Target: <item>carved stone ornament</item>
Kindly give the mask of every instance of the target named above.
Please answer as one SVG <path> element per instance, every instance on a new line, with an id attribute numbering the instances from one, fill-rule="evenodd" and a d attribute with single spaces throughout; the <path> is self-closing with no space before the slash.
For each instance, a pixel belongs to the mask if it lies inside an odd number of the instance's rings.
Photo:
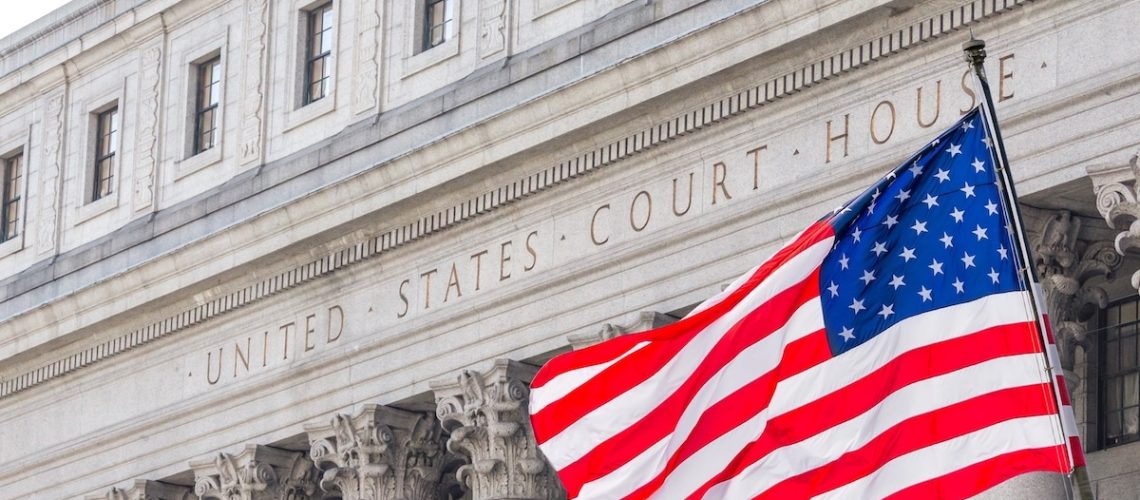
<path id="1" fill-rule="evenodd" d="M 322 471 L 319 487 L 328 492 L 337 492 L 344 500 L 385 499 L 416 500 L 433 500 L 441 497 L 440 480 L 445 461 L 445 442 L 442 431 L 434 415 L 428 413 L 410 412 L 373 404 L 368 404 L 354 416 L 336 414 L 327 425 L 305 426 L 311 443 L 310 456 Z"/>
<path id="2" fill-rule="evenodd" d="M 128 489 L 112 488 L 104 495 L 87 496 L 85 500 L 193 500 L 197 498 L 190 488 L 158 481 L 138 479 Z"/>
<path id="3" fill-rule="evenodd" d="M 480 0 L 479 35 L 479 54 L 481 58 L 487 58 L 504 50 L 507 43 L 507 33 L 506 24 L 508 4 L 507 0 Z"/>
<path id="4" fill-rule="evenodd" d="M 1127 166 L 1107 166 L 1091 167 L 1087 171 L 1093 182 L 1096 199 L 1097 209 L 1111 228 L 1120 230 L 1115 239 L 1115 249 L 1122 255 L 1131 250 L 1140 250 L 1140 203 L 1137 202 L 1140 176 L 1140 152 L 1132 156 Z M 1140 290 L 1140 270 L 1131 275 L 1131 286 Z"/>
<path id="5" fill-rule="evenodd" d="M 240 453 L 235 455 L 220 453 L 211 459 L 191 462 L 195 477 L 194 493 L 204 499 L 231 500 L 314 500 L 322 497 L 316 495 L 318 471 L 303 453 L 295 452 L 257 445 L 249 445 Z"/>
<path id="6" fill-rule="evenodd" d="M 605 323 L 598 331 L 592 333 L 574 334 L 566 338 L 574 350 L 581 349 L 626 334 L 640 332 L 660 327 L 671 323 L 673 319 L 663 314 L 652 311 L 643 311 L 637 314 L 637 318 L 628 323 L 622 324 Z"/>
<path id="7" fill-rule="evenodd" d="M 269 16 L 269 0 L 246 0 L 244 8 L 242 107 L 239 159 L 242 165 L 261 161 L 264 126 L 264 76 L 266 72 Z"/>
<path id="8" fill-rule="evenodd" d="M 564 499 L 565 494 L 555 473 L 537 448 L 527 410 L 529 398 L 529 383 L 538 369 L 514 361 L 499 359 L 485 374 L 465 370 L 454 379 L 434 382 L 430 384 L 436 396 L 438 416 L 445 430 L 449 431 L 448 449 L 467 458 L 468 463 L 459 468 L 456 475 L 459 481 L 471 489 L 471 500 L 542 499 Z"/>
<path id="9" fill-rule="evenodd" d="M 1122 262 L 1122 257 L 1108 241 L 1090 243 L 1079 238 L 1083 221 L 1074 214 L 1064 210 L 1048 213 L 1039 235 L 1034 242 L 1033 252 L 1036 269 L 1040 277 L 1063 368 L 1072 390 L 1076 382 L 1074 366 L 1076 348 L 1088 349 L 1086 321 L 1108 304 L 1108 294 L 1102 287 L 1088 284 L 1093 277 L 1111 278 Z"/>

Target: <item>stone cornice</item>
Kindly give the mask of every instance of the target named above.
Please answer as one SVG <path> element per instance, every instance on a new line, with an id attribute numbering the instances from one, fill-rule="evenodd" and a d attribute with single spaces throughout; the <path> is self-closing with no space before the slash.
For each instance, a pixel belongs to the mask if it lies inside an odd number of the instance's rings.
<path id="1" fill-rule="evenodd" d="M 403 223 L 364 240 L 335 250 L 305 264 L 264 279 L 81 351 L 0 382 L 0 399 L 7 396 L 220 316 L 273 295 L 423 239 L 497 209 L 632 157 L 682 136 L 712 127 L 726 120 L 871 64 L 891 55 L 958 30 L 963 27 L 1028 3 L 1033 0 L 975 0 L 937 15 L 763 81 L 737 92 L 537 171 L 457 204 Z"/>

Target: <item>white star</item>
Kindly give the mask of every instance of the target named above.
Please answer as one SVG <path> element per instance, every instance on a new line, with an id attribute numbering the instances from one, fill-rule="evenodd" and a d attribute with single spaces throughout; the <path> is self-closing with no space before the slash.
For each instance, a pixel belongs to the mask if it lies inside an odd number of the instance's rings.
<path id="1" fill-rule="evenodd" d="M 875 206 L 873 202 L 867 206 L 867 215 L 873 215 Z"/>
<path id="2" fill-rule="evenodd" d="M 975 196 L 974 190 L 974 186 L 969 185 L 967 181 L 960 190 L 965 193 L 965 197 L 968 198 Z"/>
<path id="3" fill-rule="evenodd" d="M 885 244 L 877 241 L 871 251 L 871 252 L 876 254 L 876 256 L 880 256 L 887 251 Z"/>
<path id="4" fill-rule="evenodd" d="M 976 225 L 976 229 L 972 233 L 976 236 L 978 241 L 984 239 L 988 239 L 986 234 L 987 230 L 986 228 L 981 228 L 980 225 Z"/>
<path id="5" fill-rule="evenodd" d="M 972 122 L 968 121 L 962 125 L 962 129 L 964 132 L 974 128 L 974 126 Z"/>
<path id="6" fill-rule="evenodd" d="M 892 280 L 888 284 L 896 290 L 902 286 L 906 286 L 902 276 L 896 275 L 892 275 Z"/>
<path id="7" fill-rule="evenodd" d="M 902 252 L 898 255 L 903 258 L 905 262 L 909 262 L 909 260 L 916 258 L 916 256 L 913 249 L 908 248 L 904 247 Z"/>
<path id="8" fill-rule="evenodd" d="M 838 292 L 839 286 L 833 280 L 827 288 L 833 298 L 838 296 Z"/>
<path id="9" fill-rule="evenodd" d="M 894 314 L 893 308 L 893 304 L 889 305 L 884 304 L 880 312 L 875 314 L 880 315 L 885 319 L 889 318 L 890 316 Z"/>
<path id="10" fill-rule="evenodd" d="M 876 188 L 875 192 L 872 194 L 871 201 L 874 202 L 880 196 L 881 192 L 880 188 Z"/>
<path id="11" fill-rule="evenodd" d="M 938 139 L 935 139 L 931 142 L 931 146 L 936 146 L 938 145 L 940 141 Z"/>
<path id="12" fill-rule="evenodd" d="M 944 274 L 942 268 L 943 264 L 939 262 L 935 259 L 932 259 L 932 264 L 927 267 L 932 269 L 934 275 Z"/>
<path id="13" fill-rule="evenodd" d="M 974 167 L 976 172 L 984 172 L 985 167 L 985 163 L 980 160 L 976 158 L 975 159 L 971 165 Z"/>
<path id="14" fill-rule="evenodd" d="M 883 224 L 887 226 L 888 229 L 892 228 L 892 227 L 898 223 L 898 220 L 896 216 L 892 215 L 891 215 L 887 217 L 886 218 Z"/>
<path id="15" fill-rule="evenodd" d="M 839 334 L 845 342 L 853 340 L 855 337 L 853 333 L 853 329 L 846 327 L 844 327 Z"/>
<path id="16" fill-rule="evenodd" d="M 930 194 L 927 194 L 925 199 L 921 202 L 927 205 L 928 209 L 935 207 L 933 206 L 938 206 L 937 197 Z"/>
<path id="17" fill-rule="evenodd" d="M 1006 260 L 1007 258 L 1007 249 L 1004 248 L 1004 246 L 1000 246 L 997 250 L 1000 256 L 1001 261 L 1002 260 Z"/>
<path id="18" fill-rule="evenodd" d="M 860 242 L 862 232 L 860 228 L 857 227 L 852 233 L 853 240 L 856 242 Z"/>
<path id="19" fill-rule="evenodd" d="M 952 242 L 953 240 L 952 236 L 951 236 L 944 232 L 943 237 L 939 240 L 944 244 L 944 248 L 949 248 L 953 246 Z"/>
<path id="20" fill-rule="evenodd" d="M 915 163 L 908 170 L 916 177 L 922 174 L 924 167 Z"/>
<path id="21" fill-rule="evenodd" d="M 994 285 L 999 283 L 999 277 L 1000 277 L 999 273 L 994 270 L 994 268 L 991 268 L 990 273 L 987 274 L 991 279 Z"/>
<path id="22" fill-rule="evenodd" d="M 935 175 L 936 178 L 938 178 L 940 183 L 944 182 L 949 181 L 949 171 L 947 170 L 939 169 Z"/>
<path id="23" fill-rule="evenodd" d="M 902 190 L 894 197 L 897 199 L 901 202 L 905 202 L 910 196 L 910 190 Z"/>
<path id="24" fill-rule="evenodd" d="M 994 200 L 989 200 L 987 204 L 984 206 L 987 210 L 989 214 L 990 215 L 996 215 L 998 206 L 992 201 Z"/>
<path id="25" fill-rule="evenodd" d="M 956 144 L 951 144 L 951 146 L 945 151 L 950 154 L 952 158 L 957 156 L 957 155 L 961 154 L 961 146 Z"/>
<path id="26" fill-rule="evenodd" d="M 915 230 L 917 235 L 921 235 L 923 232 L 927 232 L 926 223 L 921 221 L 916 220 L 914 225 L 910 228 Z"/>
<path id="27" fill-rule="evenodd" d="M 897 175 L 893 170 L 886 175 L 886 177 L 888 180 L 892 180 L 896 178 L 898 176 Z"/>
<path id="28" fill-rule="evenodd" d="M 960 294 L 965 292 L 964 291 L 964 282 L 960 281 L 960 279 L 956 278 L 954 282 L 952 284 L 956 290 L 956 292 Z"/>
<path id="29" fill-rule="evenodd" d="M 873 272 L 866 270 L 863 273 L 862 277 L 858 278 L 863 281 L 864 281 L 865 285 L 870 285 L 868 284 L 876 279 Z"/>
<path id="30" fill-rule="evenodd" d="M 964 257 L 961 259 L 965 266 L 965 270 L 975 266 L 974 262 L 975 256 L 971 256 L 968 252 L 964 252 Z"/>
<path id="31" fill-rule="evenodd" d="M 923 285 L 917 293 L 922 297 L 922 302 L 931 301 L 932 299 L 931 292 L 933 291 L 928 289 Z"/>
<path id="32" fill-rule="evenodd" d="M 844 253 L 838 261 L 841 267 L 841 270 L 847 270 L 848 268 L 849 259 Z"/>
<path id="33" fill-rule="evenodd" d="M 956 220 L 954 221 L 960 223 L 963 221 L 964 211 L 962 211 L 956 207 L 955 207 L 953 211 L 949 214 Z"/>
<path id="34" fill-rule="evenodd" d="M 853 310 L 856 314 L 861 311 L 866 309 L 865 308 L 862 300 L 855 299 L 848 307 Z"/>
<path id="35" fill-rule="evenodd" d="M 982 140 L 983 144 L 984 143 L 987 150 L 991 148 L 991 145 L 989 137 L 984 137 Z"/>

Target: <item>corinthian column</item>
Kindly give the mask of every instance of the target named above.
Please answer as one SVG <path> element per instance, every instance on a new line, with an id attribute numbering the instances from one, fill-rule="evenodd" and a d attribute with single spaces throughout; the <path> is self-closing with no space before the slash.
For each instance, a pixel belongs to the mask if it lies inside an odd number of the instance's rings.
<path id="1" fill-rule="evenodd" d="M 243 451 L 237 454 L 220 453 L 212 458 L 190 462 L 195 476 L 195 493 L 204 499 L 229 500 L 313 500 L 321 498 L 317 493 L 317 470 L 304 454 L 260 445 L 247 445 Z"/>
<path id="2" fill-rule="evenodd" d="M 305 427 L 311 443 L 310 458 L 324 471 L 319 485 L 327 492 L 338 492 L 344 500 L 369 500 L 388 499 L 411 500 L 434 500 L 441 497 L 440 479 L 445 460 L 445 441 L 435 416 L 429 413 L 410 412 L 368 403 L 354 416 L 343 414 L 335 415 L 328 424 Z"/>
<path id="3" fill-rule="evenodd" d="M 538 369 L 510 360 L 498 359 L 487 372 L 480 373 L 465 370 L 454 379 L 431 382 L 437 403 L 437 414 L 444 428 L 451 433 L 446 448 L 469 459 L 469 463 L 459 468 L 456 477 L 472 491 L 471 500 L 529 500 L 565 498 L 565 494 L 555 474 L 537 448 L 527 411 L 529 392 L 528 384 Z"/>
<path id="4" fill-rule="evenodd" d="M 190 488 L 156 481 L 138 479 L 128 489 L 112 488 L 104 495 L 87 496 L 85 500 L 197 500 Z"/>

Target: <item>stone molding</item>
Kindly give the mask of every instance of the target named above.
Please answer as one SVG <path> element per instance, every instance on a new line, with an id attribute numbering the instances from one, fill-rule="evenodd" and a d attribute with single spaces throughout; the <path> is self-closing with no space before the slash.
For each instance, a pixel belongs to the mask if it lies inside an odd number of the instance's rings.
<path id="1" fill-rule="evenodd" d="M 673 318 L 654 311 L 641 311 L 633 321 L 621 324 L 606 323 L 596 332 L 568 335 L 567 340 L 574 350 L 585 348 L 622 335 L 655 329 L 673 322 Z"/>
<path id="2" fill-rule="evenodd" d="M 316 500 L 318 471 L 304 454 L 259 445 L 248 445 L 238 454 L 219 453 L 211 459 L 192 461 L 190 465 L 195 477 L 194 493 L 203 499 L 228 500 Z"/>
<path id="3" fill-rule="evenodd" d="M 537 371 L 536 367 L 505 359 L 497 359 L 488 371 L 480 373 L 465 370 L 452 380 L 434 381 L 429 384 L 437 400 L 437 414 L 444 429 L 451 433 L 447 443 L 448 450 L 466 457 L 470 461 L 458 469 L 456 476 L 460 483 L 470 490 L 472 500 L 540 500 L 565 498 L 565 494 L 555 473 L 537 448 L 528 413 L 529 383 Z"/>
<path id="4" fill-rule="evenodd" d="M 377 500 L 381 499 L 428 500 L 439 498 L 440 478 L 446 461 L 445 438 L 434 414 L 406 411 L 374 404 L 367 404 L 355 415 L 337 414 L 326 424 L 304 426 L 311 443 L 310 457 L 322 471 L 320 486 L 326 492 L 339 493 L 344 500 Z"/>
<path id="5" fill-rule="evenodd" d="M 1030 3 L 1035 0 L 974 0 L 942 13 L 889 33 L 776 77 L 583 153 L 462 202 L 395 227 L 300 266 L 247 286 L 61 359 L 0 382 L 0 399 L 165 336 L 185 329 L 345 267 L 396 249 L 533 195 L 629 158 L 685 135 L 690 134 L 881 60 L 893 54 L 925 43 L 983 20 Z M 246 124 L 242 125 L 242 164 L 246 157 Z M 247 9 L 262 4 L 263 0 L 247 0 Z M 249 142 L 258 150 L 249 149 L 260 156 L 260 143 Z M 259 142 L 262 128 L 259 121 L 256 130 Z"/>
<path id="6" fill-rule="evenodd" d="M 182 486 L 156 481 L 139 479 L 134 481 L 131 487 L 125 489 L 114 487 L 109 489 L 105 495 L 86 496 L 86 500 L 197 500 L 197 497 L 190 488 Z"/>

